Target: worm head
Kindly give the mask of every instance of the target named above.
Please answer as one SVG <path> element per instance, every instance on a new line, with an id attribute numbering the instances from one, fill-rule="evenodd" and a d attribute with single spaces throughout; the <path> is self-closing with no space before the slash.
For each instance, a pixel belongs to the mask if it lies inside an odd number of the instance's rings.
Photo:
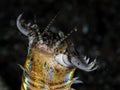
<path id="1" fill-rule="evenodd" d="M 78 30 L 76 28 L 72 30 L 66 35 L 61 31 L 55 30 L 58 32 L 56 32 L 53 30 L 49 30 L 50 27 L 54 20 L 55 20 L 56 16 L 53 18 L 44 30 L 41 30 L 37 24 L 32 24 L 30 23 L 26 24 L 25 25 L 24 20 L 20 19 L 22 18 L 22 14 L 20 14 L 17 19 L 17 26 L 20 32 L 23 34 L 28 37 L 29 41 L 29 47 L 32 48 L 36 48 L 36 49 L 41 51 L 41 50 L 48 53 L 52 53 L 55 54 L 55 58 L 56 62 L 57 62 L 62 65 L 66 67 L 68 66 L 71 67 L 75 67 L 85 71 L 92 71 L 96 69 L 97 68 L 96 63 L 96 59 L 92 61 L 94 62 L 89 63 L 90 60 L 85 57 L 83 58 L 78 58 L 77 56 L 73 55 L 72 56 L 69 54 L 74 54 L 68 52 L 70 48 L 68 44 L 69 44 L 67 40 L 66 39 L 74 32 Z M 74 48 L 74 46 L 71 47 Z"/>
<path id="2" fill-rule="evenodd" d="M 20 32 L 26 36 L 28 37 L 29 41 L 29 47 L 37 48 L 39 50 L 46 51 L 44 52 L 51 53 L 56 53 L 56 51 L 59 52 L 64 52 L 67 48 L 67 44 L 65 40 L 73 31 L 76 31 L 74 30 L 73 30 L 65 36 L 63 32 L 59 30 L 51 30 L 49 29 L 51 25 L 56 17 L 56 16 L 53 18 L 44 30 L 41 30 L 37 24 L 35 23 L 36 24 L 27 23 L 27 24 L 23 21 L 25 20 L 20 19 L 22 18 L 22 14 L 20 14 L 17 19 L 17 26 Z"/>

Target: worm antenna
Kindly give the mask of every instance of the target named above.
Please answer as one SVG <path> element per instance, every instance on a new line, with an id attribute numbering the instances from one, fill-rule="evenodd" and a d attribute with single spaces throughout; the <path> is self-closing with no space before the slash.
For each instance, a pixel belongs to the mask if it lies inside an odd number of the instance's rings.
<path id="1" fill-rule="evenodd" d="M 39 28 L 36 29 L 38 36 L 38 41 L 42 44 L 43 43 L 43 39 L 39 30 Z"/>
<path id="2" fill-rule="evenodd" d="M 77 31 L 77 30 L 76 26 L 74 29 L 70 31 L 67 35 L 62 38 L 55 43 L 55 48 L 57 48 L 63 41 L 69 37 L 72 33 Z"/>
<path id="3" fill-rule="evenodd" d="M 39 30 L 41 29 L 39 27 L 36 23 L 31 26 L 31 27 L 35 29 L 36 31 L 36 33 L 38 37 L 38 42 L 42 44 L 43 42 L 42 34 L 41 34 Z"/>
<path id="4" fill-rule="evenodd" d="M 53 19 L 52 19 L 44 30 L 43 33 L 47 32 L 51 25 L 52 23 L 53 25 L 53 23 L 60 12 L 60 11 L 56 14 L 58 15 L 55 15 Z"/>

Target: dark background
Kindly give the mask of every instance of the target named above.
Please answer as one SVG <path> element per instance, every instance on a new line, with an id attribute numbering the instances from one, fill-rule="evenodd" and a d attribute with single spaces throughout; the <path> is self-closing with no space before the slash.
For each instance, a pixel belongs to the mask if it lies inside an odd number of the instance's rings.
<path id="1" fill-rule="evenodd" d="M 18 15 L 24 12 L 24 18 L 26 22 L 30 20 L 34 20 L 34 16 L 36 15 L 36 18 L 37 22 L 41 28 L 45 28 L 45 27 L 54 16 L 61 10 L 55 21 L 52 26 L 61 30 L 66 34 L 76 26 L 77 26 L 78 31 L 77 33 L 73 33 L 69 38 L 71 38 L 75 44 L 75 46 L 79 52 L 92 58 L 95 58 L 97 55 L 97 60 L 99 67 L 97 70 L 89 73 L 81 71 L 82 70 L 76 70 L 75 75 L 75 76 L 79 76 L 80 80 L 84 81 L 84 83 L 82 84 L 78 84 L 71 86 L 77 89 L 75 90 L 120 90 L 120 35 L 120 1 L 118 0 L 58 0 L 4 0 L 0 0 L 0 90 L 20 90 L 22 71 L 17 64 L 19 64 L 23 65 L 25 61 L 27 50 L 28 41 L 26 37 L 19 32 L 16 26 L 16 19 Z"/>

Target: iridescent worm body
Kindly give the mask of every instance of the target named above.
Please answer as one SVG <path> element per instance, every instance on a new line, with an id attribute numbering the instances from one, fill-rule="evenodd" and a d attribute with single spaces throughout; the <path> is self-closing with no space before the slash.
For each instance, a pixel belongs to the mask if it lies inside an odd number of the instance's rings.
<path id="1" fill-rule="evenodd" d="M 30 23 L 26 24 L 21 20 L 22 14 L 18 16 L 17 21 L 17 26 L 20 31 L 21 32 L 28 37 L 29 41 L 28 53 L 25 65 L 22 67 L 24 71 L 23 74 L 22 81 L 21 90 L 73 90 L 70 86 L 74 83 L 81 83 L 81 81 L 77 80 L 79 78 L 75 77 L 75 79 L 73 76 L 76 68 L 78 68 L 87 72 L 95 70 L 97 67 L 96 62 L 96 58 L 93 62 L 89 63 L 89 58 L 87 59 L 86 57 L 82 58 L 80 58 L 76 55 L 73 54 L 69 52 L 69 48 L 68 42 L 66 39 L 72 33 L 77 29 L 73 30 L 65 36 L 63 32 L 61 31 L 56 32 L 58 33 L 49 30 L 50 25 L 52 24 L 55 18 L 52 19 L 52 20 L 45 29 L 46 30 L 40 30 L 40 29 L 37 24 L 32 24 Z"/>

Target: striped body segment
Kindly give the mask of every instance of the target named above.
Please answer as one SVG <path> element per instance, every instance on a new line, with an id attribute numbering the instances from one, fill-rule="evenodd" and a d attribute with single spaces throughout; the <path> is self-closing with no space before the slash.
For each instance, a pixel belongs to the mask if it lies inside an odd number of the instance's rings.
<path id="1" fill-rule="evenodd" d="M 73 79 L 73 73 L 74 75 L 75 68 L 68 67 L 64 67 L 56 62 L 55 59 L 55 54 L 51 54 L 36 50 L 37 49 L 30 49 L 30 50 L 29 54 L 30 53 L 27 57 L 27 59 L 24 67 L 25 71 L 23 75 L 22 86 L 22 90 L 70 90 L 70 87 L 72 83 Z"/>

